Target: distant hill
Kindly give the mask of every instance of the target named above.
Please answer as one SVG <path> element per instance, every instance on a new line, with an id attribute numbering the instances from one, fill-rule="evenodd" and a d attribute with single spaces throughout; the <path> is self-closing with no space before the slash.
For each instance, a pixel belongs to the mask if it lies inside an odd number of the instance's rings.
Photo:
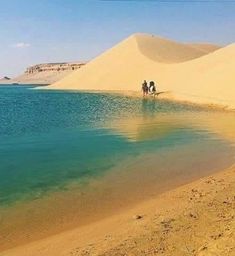
<path id="1" fill-rule="evenodd" d="M 27 68 L 25 72 L 21 75 L 15 78 L 11 79 L 0 80 L 1 83 L 6 83 L 10 84 L 14 83 L 25 84 L 50 84 L 55 82 L 61 79 L 67 75 L 78 69 L 82 68 L 85 64 L 85 62 L 81 62 L 69 63 L 64 62 L 62 63 L 52 63 L 38 64 Z"/>
<path id="2" fill-rule="evenodd" d="M 0 78 L 0 83 L 8 82 L 10 79 L 9 77 L 5 76 L 2 78 Z"/>

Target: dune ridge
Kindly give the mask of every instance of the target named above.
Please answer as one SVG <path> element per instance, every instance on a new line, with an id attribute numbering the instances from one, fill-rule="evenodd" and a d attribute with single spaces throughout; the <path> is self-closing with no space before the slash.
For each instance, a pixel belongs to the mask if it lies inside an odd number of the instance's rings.
<path id="1" fill-rule="evenodd" d="M 145 56 L 152 60 L 157 62 L 170 64 L 174 63 L 178 63 L 194 59 L 194 58 L 198 58 L 204 55 L 214 51 L 215 49 L 219 49 L 219 46 L 208 45 L 204 44 L 186 44 L 175 42 L 174 41 L 152 35 L 152 36 L 145 34 L 136 34 L 132 36 L 135 38 L 139 51 Z"/>
<path id="2" fill-rule="evenodd" d="M 216 46 L 205 44 L 182 44 L 150 35 L 142 34 L 134 34 L 117 45 L 110 49 L 91 61 L 82 69 L 74 72 L 63 79 L 47 87 L 49 89 L 58 89 L 120 91 L 131 91 L 140 92 L 141 84 L 144 79 L 156 81 L 158 89 L 162 93 L 160 97 L 170 97 L 177 100 L 191 101 L 196 103 L 215 104 L 226 106 L 230 108 L 235 108 L 235 75 L 235 44 L 220 48 Z"/>
<path id="3" fill-rule="evenodd" d="M 211 52 L 215 51 L 223 47 L 216 45 L 208 43 L 191 43 L 190 46 L 195 48 L 198 49 L 199 49 L 205 53 L 205 54 Z"/>

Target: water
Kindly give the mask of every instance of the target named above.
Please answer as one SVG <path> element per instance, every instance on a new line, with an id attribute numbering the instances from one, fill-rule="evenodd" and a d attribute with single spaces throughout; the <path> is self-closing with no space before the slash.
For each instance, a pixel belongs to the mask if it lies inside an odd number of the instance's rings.
<path id="1" fill-rule="evenodd" d="M 113 95 L 71 92 L 32 90 L 30 86 L 22 87 L 2 86 L 0 92 L 0 205 L 7 205 L 20 200 L 26 200 L 39 197 L 51 191 L 62 189 L 72 182 L 83 182 L 92 177 L 103 175 L 114 167 L 127 159 L 133 158 L 148 153 L 164 150 L 173 146 L 189 144 L 200 140 L 202 144 L 211 141 L 211 146 L 216 143 L 207 130 L 195 130 L 195 127 L 188 127 L 188 123 L 177 123 L 180 116 L 185 115 L 188 119 L 204 111 L 199 108 L 159 101 L 137 99 Z M 219 146 L 226 146 L 226 142 L 219 140 Z M 179 118 L 172 121 L 172 115 Z M 140 131 L 137 135 L 136 128 Z"/>
<path id="2" fill-rule="evenodd" d="M 32 86 L 0 86 L 0 210 L 1 232 L 0 250 L 5 249 L 40 238 L 102 218 L 136 203 L 147 199 L 161 192 L 228 167 L 234 163 L 235 123 L 235 114 L 209 110 L 204 108 L 151 99 L 133 98 L 117 95 L 58 91 L 34 90 Z"/>

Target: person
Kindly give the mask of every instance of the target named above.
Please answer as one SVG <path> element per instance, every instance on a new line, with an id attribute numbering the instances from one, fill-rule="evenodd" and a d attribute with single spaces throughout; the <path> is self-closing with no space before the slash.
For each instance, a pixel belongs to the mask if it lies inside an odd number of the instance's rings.
<path id="1" fill-rule="evenodd" d="M 149 92 L 151 92 L 154 96 L 155 98 L 156 92 L 156 87 L 154 81 L 151 81 L 150 84 L 149 88 Z"/>
<path id="2" fill-rule="evenodd" d="M 148 92 L 148 86 L 146 81 L 145 79 L 142 85 L 143 97 L 146 96 L 147 96 Z"/>

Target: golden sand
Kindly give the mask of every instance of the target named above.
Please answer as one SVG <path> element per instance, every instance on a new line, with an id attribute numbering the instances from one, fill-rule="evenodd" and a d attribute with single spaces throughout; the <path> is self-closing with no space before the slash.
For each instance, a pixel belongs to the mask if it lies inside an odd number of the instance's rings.
<path id="1" fill-rule="evenodd" d="M 131 209 L 90 225 L 75 229 L 7 251 L 1 253 L 1 256 L 17 256 L 21 255 L 28 256 L 42 256 L 46 255 L 55 256 L 81 256 L 90 255 L 94 256 L 99 255 L 115 256 L 120 255 L 157 255 L 178 256 L 195 255 L 199 256 L 210 255 L 234 255 L 235 247 L 235 199 L 234 195 L 235 191 L 235 170 L 233 166 L 230 169 L 212 176 L 201 179 L 197 181 L 165 193 L 152 200 L 143 203 Z"/>
<path id="2" fill-rule="evenodd" d="M 141 34 L 135 34 L 102 54 L 90 62 L 82 69 L 74 72 L 58 82 L 47 87 L 49 89 L 101 90 L 114 91 L 140 91 L 142 81 L 145 79 L 149 81 L 154 80 L 157 84 L 157 89 L 162 92 L 174 99 L 192 101 L 190 102 L 209 104 L 207 103 L 217 104 L 234 108 L 235 106 L 235 91 L 234 87 L 235 79 L 235 46 L 234 44 L 221 48 L 205 44 L 201 45 L 180 44 L 172 41 L 149 35 Z"/>

